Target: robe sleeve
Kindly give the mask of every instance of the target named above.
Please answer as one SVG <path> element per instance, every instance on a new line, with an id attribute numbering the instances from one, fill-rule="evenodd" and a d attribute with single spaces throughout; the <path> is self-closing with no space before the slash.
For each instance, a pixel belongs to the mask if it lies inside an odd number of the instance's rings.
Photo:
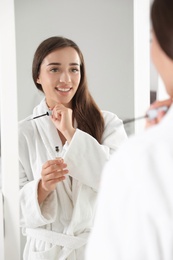
<path id="1" fill-rule="evenodd" d="M 89 239 L 86 251 L 86 260 L 93 260 L 97 259 L 102 260 L 108 259 L 123 260 L 144 260 L 173 259 L 173 238 L 172 233 L 173 191 L 172 187 L 173 179 L 172 171 L 173 167 L 172 158 L 172 146 L 170 146 L 170 141 L 166 144 L 162 142 L 163 138 L 158 137 L 157 141 L 152 143 L 153 136 L 156 137 L 155 130 L 154 134 L 149 137 L 147 144 L 147 139 L 142 135 L 138 138 L 132 139 L 123 146 L 118 151 L 105 166 L 100 187 L 98 198 L 97 209 L 94 226 Z"/>
<path id="2" fill-rule="evenodd" d="M 20 150 L 19 157 L 19 162 L 20 184 L 20 226 L 23 227 L 34 228 L 49 224 L 54 222 L 56 217 L 57 211 L 57 198 L 56 191 L 52 192 L 46 199 L 42 205 L 38 205 L 37 189 L 38 191 L 38 184 L 40 180 L 40 174 L 34 179 L 32 171 L 32 167 L 30 161 L 30 155 L 27 140 L 25 137 L 23 129 L 19 128 L 19 146 Z M 33 131 L 32 133 L 31 128 L 29 132 L 32 137 L 33 135 Z M 38 160 L 35 160 L 36 165 Z M 34 147 L 32 150 L 34 154 Z M 30 147 L 32 144 L 30 142 Z M 25 168 L 22 166 L 25 165 Z"/>
<path id="3" fill-rule="evenodd" d="M 99 144 L 96 139 L 81 130 L 77 129 L 69 145 L 65 145 L 69 147 L 64 147 L 65 150 L 64 155 L 64 159 L 68 166 L 69 175 L 76 179 L 82 183 L 92 188 L 97 191 L 99 186 L 100 179 L 101 173 L 105 164 L 110 158 L 110 157 L 124 141 L 127 137 L 126 133 L 123 126 L 122 122 L 114 113 L 107 112 L 105 116 L 105 128 L 102 140 L 102 144 Z"/>
<path id="4" fill-rule="evenodd" d="M 24 186 L 20 191 L 20 202 L 21 218 L 20 223 L 21 227 L 35 228 L 41 226 L 48 224 L 49 224 L 55 221 L 57 209 L 57 198 L 56 193 L 55 191 L 50 194 L 49 195 L 41 206 L 38 204 L 37 193 L 39 180 L 34 180 L 24 185 L 26 186 Z"/>

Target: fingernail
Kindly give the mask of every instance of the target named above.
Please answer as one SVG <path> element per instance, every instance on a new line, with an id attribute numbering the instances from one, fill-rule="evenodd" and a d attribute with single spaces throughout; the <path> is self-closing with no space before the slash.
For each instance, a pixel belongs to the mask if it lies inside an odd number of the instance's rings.
<path id="1" fill-rule="evenodd" d="M 63 159 L 61 158 L 56 158 L 59 163 L 62 163 L 63 161 Z"/>

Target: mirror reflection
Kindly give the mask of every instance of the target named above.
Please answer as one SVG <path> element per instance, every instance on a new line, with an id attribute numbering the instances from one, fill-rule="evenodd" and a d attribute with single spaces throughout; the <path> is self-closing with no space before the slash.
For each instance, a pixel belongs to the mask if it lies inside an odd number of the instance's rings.
<path id="1" fill-rule="evenodd" d="M 36 88 L 32 79 L 32 61 L 35 50 L 40 43 L 47 38 L 59 35 L 72 39 L 79 45 L 85 59 L 86 71 L 88 82 L 89 90 L 91 94 L 101 110 L 110 111 L 115 114 L 120 118 L 130 118 L 134 116 L 134 75 L 133 34 L 133 1 L 92 1 L 82 2 L 78 0 L 72 1 L 65 0 L 61 3 L 54 1 L 49 2 L 45 0 L 32 1 L 26 2 L 19 0 L 15 2 L 16 41 L 17 67 L 18 95 L 18 116 L 20 121 L 32 114 L 33 109 L 43 98 L 43 94 Z M 133 125 L 129 125 L 126 129 L 128 134 L 133 133 Z M 21 255 L 25 241 L 22 236 L 22 244 Z M 69 176 L 68 183 L 73 186 Z"/>
<path id="2" fill-rule="evenodd" d="M 133 9 L 132 4 L 128 1 L 89 1 L 85 2 L 77 1 L 66 1 L 61 3 L 56 1 L 51 2 L 45 1 L 32 1 L 28 2 L 16 1 L 16 28 L 17 56 L 18 90 L 18 101 L 19 121 L 32 113 L 33 108 L 38 104 L 43 97 L 34 85 L 32 78 L 32 60 L 37 47 L 44 39 L 54 36 L 60 35 L 71 39 L 76 42 L 82 51 L 85 59 L 86 71 L 89 90 L 100 109 L 110 111 L 116 114 L 120 117 L 133 115 L 133 18 Z M 52 224 L 52 221 L 41 223 L 48 229 L 55 231 L 57 225 L 59 231 L 71 234 L 75 232 L 72 227 L 74 223 L 71 215 L 73 211 L 66 211 L 68 218 L 63 220 L 63 224 Z M 78 173 L 79 164 L 83 164 L 83 168 L 81 170 L 85 177 L 84 170 L 88 176 L 91 172 L 83 161 L 87 161 L 79 158 L 74 160 L 78 166 L 75 171 L 73 166 L 68 162 L 68 151 L 66 157 L 67 167 L 69 171 Z M 68 187 L 75 188 L 79 180 L 78 175 L 74 178 L 67 177 L 65 188 L 61 191 L 67 193 Z M 96 173 L 101 170 L 104 160 L 99 161 L 98 166 L 94 164 L 95 159 L 91 157 L 92 165 L 92 171 Z M 35 155 L 38 161 L 38 168 L 35 173 L 40 175 L 42 163 L 47 161 L 45 154 L 41 160 Z M 86 219 L 78 231 L 78 224 L 76 227 L 76 232 L 86 228 Z M 84 154 L 86 158 L 88 152 L 79 152 L 82 148 L 78 148 L 77 156 Z M 56 253 L 54 248 L 49 246 L 50 253 Z M 46 118 L 37 120 L 35 124 L 41 121 L 51 119 L 47 117 Z M 120 102 L 120 96 L 123 96 L 124 106 Z M 82 136 L 80 139 L 88 143 Z M 88 180 L 80 180 L 80 182 L 84 183 Z M 22 237 L 23 249 L 25 242 Z M 70 201 L 69 208 L 73 207 Z M 39 152 L 44 150 L 40 147 Z M 124 96 L 124 89 L 127 90 Z M 82 201 L 79 195 L 79 202 Z M 54 146 L 58 144 L 54 141 Z M 31 183 L 36 182 L 31 179 Z M 56 200 L 55 195 L 51 195 Z M 75 146 L 75 150 L 79 146 Z M 89 186 L 85 186 L 90 190 Z M 40 247 L 36 249 L 40 251 Z M 65 207 L 62 207 L 63 212 Z M 73 201 L 74 204 L 78 202 Z M 81 214 L 84 216 L 88 214 Z"/>
<path id="3" fill-rule="evenodd" d="M 111 156 L 127 138 L 122 122 L 117 116 L 111 112 L 100 110 L 96 104 L 88 89 L 84 59 L 81 51 L 74 41 L 63 37 L 56 36 L 45 39 L 38 47 L 34 55 L 32 69 L 33 79 L 37 88 L 44 93 L 44 97 L 40 103 L 34 109 L 32 115 L 21 121 L 19 125 L 19 133 L 20 185 L 21 225 L 23 234 L 28 238 L 24 249 L 24 259 L 46 258 L 51 259 L 84 259 L 85 249 L 91 229 L 93 224 L 96 200 L 102 171 L 105 164 Z M 45 114 L 48 110 L 52 113 Z"/>

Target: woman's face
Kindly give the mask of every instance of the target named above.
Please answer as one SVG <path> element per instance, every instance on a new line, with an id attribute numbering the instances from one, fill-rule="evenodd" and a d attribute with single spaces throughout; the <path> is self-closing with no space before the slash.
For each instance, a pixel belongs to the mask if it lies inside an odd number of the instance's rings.
<path id="1" fill-rule="evenodd" d="M 58 103 L 64 104 L 64 105 L 71 108 L 71 101 L 77 90 L 80 82 L 81 77 L 80 66 L 80 60 L 79 56 L 77 52 L 74 48 L 70 47 L 66 47 L 64 48 L 58 49 L 52 52 L 45 57 L 40 67 L 40 73 L 37 80 L 37 83 L 41 84 L 46 98 L 47 105 L 52 108 Z"/>
<path id="2" fill-rule="evenodd" d="M 173 98 L 173 60 L 169 58 L 166 54 L 161 48 L 154 33 L 152 31 L 152 37 L 151 52 L 151 56 L 154 64 L 163 81 L 165 85 L 166 90 L 169 96 Z"/>

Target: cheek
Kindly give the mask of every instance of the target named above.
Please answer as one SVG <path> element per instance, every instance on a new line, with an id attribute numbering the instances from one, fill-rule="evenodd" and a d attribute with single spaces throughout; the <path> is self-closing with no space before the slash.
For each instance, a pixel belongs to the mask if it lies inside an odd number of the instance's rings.
<path id="1" fill-rule="evenodd" d="M 79 86 L 81 79 L 81 77 L 79 77 L 78 82 L 78 86 Z"/>
<path id="2" fill-rule="evenodd" d="M 77 87 L 79 86 L 81 79 L 81 75 L 76 75 L 75 79 L 74 77 L 74 82 Z"/>
<path id="3" fill-rule="evenodd" d="M 38 80 L 40 81 L 38 83 L 42 85 L 43 87 L 49 85 L 54 84 L 55 81 L 56 83 L 56 80 L 49 76 L 50 75 L 44 74 L 42 73 L 39 78 Z"/>
<path id="4" fill-rule="evenodd" d="M 157 70 L 158 64 L 158 59 L 157 50 L 154 40 L 151 44 L 151 58 L 153 63 Z"/>
<path id="5" fill-rule="evenodd" d="M 168 64 L 170 65 L 166 67 L 165 70 L 165 77 L 163 78 L 165 85 L 165 87 L 169 95 L 173 98 L 173 75 L 172 77 L 173 73 L 173 61 L 172 64 Z"/>
<path id="6" fill-rule="evenodd" d="M 151 47 L 151 57 L 154 65 L 157 71 L 161 76 L 164 70 L 164 64 L 163 55 L 162 51 L 156 41 L 153 41 Z"/>

